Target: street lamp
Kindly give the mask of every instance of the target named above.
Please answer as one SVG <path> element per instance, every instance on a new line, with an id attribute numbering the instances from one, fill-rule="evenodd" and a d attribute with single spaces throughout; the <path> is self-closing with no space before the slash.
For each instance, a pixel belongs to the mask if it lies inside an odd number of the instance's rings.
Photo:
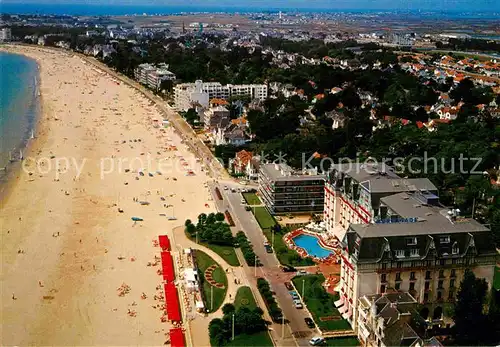
<path id="1" fill-rule="evenodd" d="M 233 312 L 232 317 L 232 339 L 233 341 L 235 336 L 234 331 L 234 321 L 235 315 Z"/>
<path id="2" fill-rule="evenodd" d="M 305 295 L 304 297 L 305 291 L 304 291 L 305 289 L 305 279 L 303 279 L 302 284 L 302 300 L 305 301 Z"/>

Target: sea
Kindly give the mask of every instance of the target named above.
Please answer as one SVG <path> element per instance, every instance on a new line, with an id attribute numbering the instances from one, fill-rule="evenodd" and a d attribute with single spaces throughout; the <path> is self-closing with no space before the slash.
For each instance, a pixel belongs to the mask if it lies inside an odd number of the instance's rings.
<path id="1" fill-rule="evenodd" d="M 39 97 L 39 72 L 37 63 L 33 60 L 24 56 L 15 54 L 0 52 L 0 169 L 0 177 L 3 177 L 9 168 L 8 166 L 11 161 L 18 161 L 22 151 L 24 150 L 30 138 L 36 124 L 37 117 L 41 109 Z"/>
<path id="2" fill-rule="evenodd" d="M 233 5 L 221 4 L 214 5 L 213 1 L 205 6 L 196 6 L 192 4 L 180 5 L 171 5 L 167 4 L 157 5 L 147 4 L 135 5 L 127 4 L 123 5 L 113 4 L 65 3 L 17 2 L 4 1 L 0 6 L 0 13 L 13 14 L 64 15 L 87 16 L 112 16 L 135 15 L 166 15 L 190 13 L 277 13 L 281 11 L 285 13 L 299 12 L 304 13 L 341 13 L 355 15 L 367 15 L 371 14 L 388 15 L 416 16 L 420 18 L 433 19 L 480 19 L 485 20 L 498 19 L 500 9 L 497 5 L 488 9 L 471 7 L 467 10 L 449 9 L 445 11 L 432 9 L 425 10 L 413 9 L 411 5 L 400 9 L 373 9 L 347 8 L 334 8 L 336 3 L 332 3 L 332 8 L 324 7 L 317 7 L 311 8 L 286 6 L 287 1 L 282 1 L 278 4 L 285 5 L 275 7 L 271 4 L 262 7 L 263 1 L 256 1 L 257 6 L 247 6 L 239 5 L 236 1 Z"/>

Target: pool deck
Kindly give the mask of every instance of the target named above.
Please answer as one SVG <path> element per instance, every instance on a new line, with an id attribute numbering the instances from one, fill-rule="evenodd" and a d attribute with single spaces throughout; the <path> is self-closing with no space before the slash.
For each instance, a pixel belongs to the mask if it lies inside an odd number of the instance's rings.
<path id="1" fill-rule="evenodd" d="M 309 257 L 313 259 L 317 263 L 321 263 L 328 264 L 337 263 L 339 259 L 340 254 L 340 250 L 338 240 L 335 239 L 333 243 L 326 242 L 323 236 L 323 234 L 317 233 L 302 229 L 298 229 L 284 235 L 283 239 L 286 245 L 291 249 L 295 250 L 300 256 L 304 258 Z M 319 245 L 325 249 L 329 250 L 334 252 L 325 258 L 321 258 L 315 257 L 311 255 L 304 249 L 296 245 L 293 239 L 301 235 L 309 235 L 314 237 L 318 239 Z"/>

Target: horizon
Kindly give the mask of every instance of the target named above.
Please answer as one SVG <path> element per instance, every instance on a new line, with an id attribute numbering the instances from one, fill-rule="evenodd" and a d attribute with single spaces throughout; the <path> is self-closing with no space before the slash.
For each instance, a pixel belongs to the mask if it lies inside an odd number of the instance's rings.
<path id="1" fill-rule="evenodd" d="M 500 2 L 493 0 L 478 0 L 472 3 L 465 0 L 416 0 L 412 1 L 406 0 L 358 0 L 354 2 L 347 0 L 337 0 L 334 5 L 329 0 L 318 0 L 313 3 L 303 0 L 275 0 L 271 5 L 268 1 L 260 0 L 248 0 L 237 3 L 227 0 L 207 0 L 203 1 L 199 0 L 184 1 L 176 0 L 167 2 L 160 0 L 147 0 L 139 2 L 135 0 L 78 0 L 74 1 L 66 0 L 39 1 L 27 0 L 3 0 L 0 6 L 0 14 L 4 5 L 12 6 L 28 4 L 32 6 L 83 6 L 93 7 L 97 6 L 120 7 L 169 8 L 182 8 L 196 10 L 197 6 L 202 10 L 222 10 L 241 9 L 257 11 L 282 10 L 357 11 L 395 11 L 452 12 L 481 12 L 490 13 L 500 11 Z"/>

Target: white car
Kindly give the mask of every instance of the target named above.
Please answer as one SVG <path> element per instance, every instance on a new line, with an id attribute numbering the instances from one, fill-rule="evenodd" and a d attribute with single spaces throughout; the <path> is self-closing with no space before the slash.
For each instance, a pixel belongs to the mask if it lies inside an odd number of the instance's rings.
<path id="1" fill-rule="evenodd" d="M 293 300 L 295 308 L 300 309 L 304 308 L 303 307 L 303 306 L 302 302 L 298 299 L 295 299 Z"/>
<path id="2" fill-rule="evenodd" d="M 313 337 L 309 342 L 310 345 L 315 346 L 323 344 L 325 341 L 325 339 L 321 337 Z"/>

